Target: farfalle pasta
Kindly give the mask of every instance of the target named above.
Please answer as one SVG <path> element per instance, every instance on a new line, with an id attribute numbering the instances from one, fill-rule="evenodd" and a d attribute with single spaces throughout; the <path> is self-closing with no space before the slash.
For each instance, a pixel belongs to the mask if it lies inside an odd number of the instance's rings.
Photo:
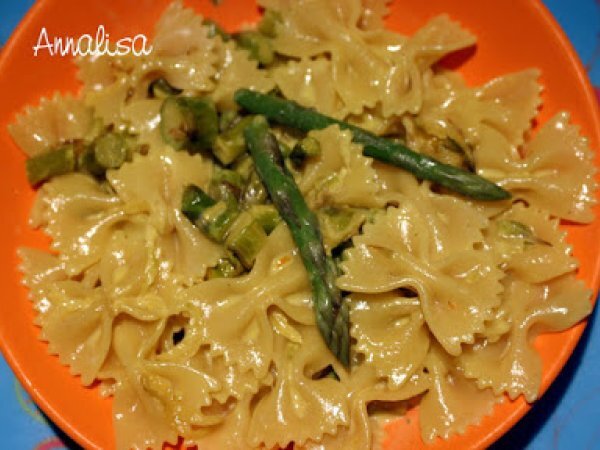
<path id="1" fill-rule="evenodd" d="M 19 113 L 9 131 L 28 157 L 27 172 L 38 193 L 29 222 L 52 239 L 49 251 L 21 248 L 22 270 L 47 348 L 88 386 L 98 382 L 100 394 L 113 397 L 115 440 L 118 449 L 160 448 L 181 438 L 201 449 L 377 449 L 385 439 L 384 424 L 417 407 L 424 442 L 465 432 L 492 411 L 497 403 L 523 396 L 530 402 L 537 398 L 543 369 L 532 340 L 539 333 L 566 330 L 591 313 L 590 291 L 576 276 L 578 266 L 559 221 L 592 222 L 596 184 L 591 149 L 564 111 L 532 132 L 542 89 L 535 69 L 504 75 L 477 87 L 468 86 L 459 75 L 436 64 L 443 56 L 474 45 L 476 36 L 446 15 L 435 17 L 410 37 L 384 29 L 387 0 L 263 0 L 264 17 L 258 25 L 230 35 L 179 2 L 171 3 L 157 23 L 150 55 L 87 56 L 76 59 L 83 88 L 78 96 L 57 94 Z M 240 88 L 287 99 L 338 120 L 307 132 L 271 123 L 278 162 L 312 216 L 299 225 L 288 218 L 293 205 L 281 208 L 261 171 L 247 132 L 258 121 L 236 98 Z M 446 184 L 412 174 L 370 153 L 349 124 L 368 130 L 371 142 L 383 136 L 393 144 L 410 148 L 436 168 L 443 163 L 469 177 L 490 180 L 506 195 L 494 202 L 460 195 Z M 347 362 L 325 337 L 312 268 L 293 227 L 311 227 L 316 239 L 311 250 L 335 276 L 330 288 L 344 303 L 335 312 L 347 328 Z"/>

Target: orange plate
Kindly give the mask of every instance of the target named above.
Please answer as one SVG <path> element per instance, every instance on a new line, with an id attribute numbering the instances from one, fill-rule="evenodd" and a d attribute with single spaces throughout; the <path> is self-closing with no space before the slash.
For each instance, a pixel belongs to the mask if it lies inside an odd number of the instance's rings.
<path id="1" fill-rule="evenodd" d="M 14 114 L 28 104 L 37 104 L 41 96 L 50 96 L 54 91 L 77 92 L 79 85 L 74 64 L 69 58 L 51 57 L 46 52 L 34 59 L 32 50 L 43 26 L 54 36 L 78 36 L 85 32 L 94 34 L 100 24 L 104 25 L 113 39 L 143 33 L 152 34 L 152 27 L 169 1 L 67 0 L 41 0 L 34 6 L 7 45 L 0 58 L 0 145 L 3 150 L 0 156 L 4 174 L 0 182 L 0 204 L 5 209 L 0 226 L 0 275 L 4 293 L 0 302 L 0 346 L 7 360 L 25 387 L 40 406 L 60 427 L 86 448 L 114 448 L 110 400 L 101 399 L 96 389 L 84 388 L 55 357 L 48 356 L 46 343 L 38 341 L 39 329 L 33 325 L 34 314 L 25 289 L 21 284 L 16 249 L 21 246 L 47 247 L 48 241 L 41 234 L 28 228 L 26 220 L 35 194 L 26 181 L 23 155 L 8 135 L 6 127 L 14 118 Z M 466 0 L 397 0 L 392 3 L 388 27 L 410 34 L 432 16 L 445 12 L 476 34 L 479 40 L 476 51 L 459 69 L 471 84 L 480 83 L 500 74 L 532 67 L 541 68 L 544 105 L 538 120 L 542 123 L 559 110 L 571 110 L 573 120 L 590 140 L 592 148 L 600 149 L 600 120 L 594 95 L 577 56 L 557 24 L 540 2 L 535 0 L 492 1 Z M 502 404 L 478 426 L 470 427 L 465 435 L 452 437 L 449 441 L 436 440 L 429 448 L 484 448 L 498 438 L 526 413 L 528 405 L 521 399 Z M 580 276 L 597 293 L 600 257 L 596 244 L 600 239 L 600 220 L 590 225 L 568 227 L 568 239 L 581 263 Z M 569 357 L 585 326 L 581 324 L 566 332 L 542 337 L 536 342 L 544 361 L 543 390 L 547 388 Z M 218 9 L 208 0 L 196 0 L 193 7 L 223 24 L 228 29 L 236 29 L 245 22 L 254 22 L 259 14 L 253 0 L 224 0 Z M 425 447 L 419 436 L 418 419 L 414 412 L 389 426 L 388 449 L 415 449 Z"/>

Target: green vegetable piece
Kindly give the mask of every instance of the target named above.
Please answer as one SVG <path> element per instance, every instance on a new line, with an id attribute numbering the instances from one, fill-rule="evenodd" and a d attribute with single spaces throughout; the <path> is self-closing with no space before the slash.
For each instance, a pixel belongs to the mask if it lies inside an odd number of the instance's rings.
<path id="1" fill-rule="evenodd" d="M 105 173 L 106 169 L 99 164 L 96 160 L 95 154 L 94 145 L 87 145 L 77 156 L 77 168 L 81 171 L 92 175 L 98 177 L 102 177 Z"/>
<path id="2" fill-rule="evenodd" d="M 205 210 L 216 204 L 215 200 L 209 196 L 199 187 L 195 185 L 186 186 L 182 195 L 182 204 L 181 208 L 183 213 L 189 220 L 193 222 L 197 221 Z"/>
<path id="3" fill-rule="evenodd" d="M 126 160 L 128 156 L 128 147 L 125 138 L 120 134 L 110 132 L 101 136 L 94 141 L 94 156 L 96 161 L 99 166 L 105 169 L 112 169 L 119 168 Z"/>
<path id="4" fill-rule="evenodd" d="M 218 115 L 214 104 L 208 98 L 186 97 L 167 97 L 163 103 L 160 114 L 160 130 L 164 141 L 176 149 L 186 149 L 192 152 L 196 152 L 211 148 L 218 134 Z"/>
<path id="5" fill-rule="evenodd" d="M 246 151 L 246 146 L 243 131 L 247 125 L 251 122 L 253 116 L 247 116 L 237 122 L 234 126 L 217 137 L 212 150 L 216 158 L 224 165 L 229 165 Z"/>
<path id="6" fill-rule="evenodd" d="M 273 63 L 275 58 L 273 47 L 270 39 L 263 35 L 255 31 L 245 31 L 235 35 L 235 39 L 239 46 L 249 51 L 251 60 L 253 59 L 263 66 L 267 66 Z"/>
<path id="7" fill-rule="evenodd" d="M 219 130 L 222 132 L 226 131 L 232 127 L 240 118 L 236 110 L 227 110 L 222 112 L 219 118 Z"/>
<path id="8" fill-rule="evenodd" d="M 276 37 L 276 27 L 278 23 L 283 23 L 283 18 L 279 12 L 271 9 L 267 9 L 264 13 L 262 18 L 257 27 L 258 31 L 265 36 L 272 38 Z"/>
<path id="9" fill-rule="evenodd" d="M 201 216 L 196 222 L 205 232 L 212 239 L 219 243 L 223 242 L 227 234 L 229 228 L 233 223 L 239 214 L 239 211 L 236 205 L 230 202 L 222 201 L 218 201 L 216 204 L 204 210 Z"/>
<path id="10" fill-rule="evenodd" d="M 254 165 L 252 159 L 248 154 L 244 154 L 235 162 L 233 166 L 233 170 L 241 176 L 244 181 L 248 181 L 254 171 Z"/>
<path id="11" fill-rule="evenodd" d="M 355 235 L 358 234 L 361 227 L 367 219 L 367 214 L 364 210 L 360 210 L 351 208 L 337 208 L 329 207 L 318 210 L 317 215 L 322 232 L 324 244 L 329 254 L 335 248 Z"/>
<path id="12" fill-rule="evenodd" d="M 312 287 L 313 297 L 313 306 L 317 325 L 326 344 L 339 361 L 345 366 L 349 366 L 349 348 L 350 344 L 348 303 L 344 301 L 336 285 L 336 269 L 333 261 L 326 256 L 317 218 L 308 207 L 299 189 L 286 168 L 276 139 L 269 131 L 268 124 L 264 117 L 258 116 L 245 130 L 246 141 L 257 170 L 282 218 L 287 224 L 298 248 Z"/>
<path id="13" fill-rule="evenodd" d="M 281 217 L 278 212 L 276 207 L 271 204 L 257 204 L 251 206 L 247 211 L 251 214 L 255 221 L 259 223 L 267 234 L 270 234 L 277 226 L 281 221 Z"/>
<path id="14" fill-rule="evenodd" d="M 147 92 L 148 92 L 148 97 L 153 98 L 165 99 L 170 96 L 175 96 L 180 94 L 184 91 L 173 86 L 164 78 L 159 78 L 154 80 L 149 84 Z"/>
<path id="15" fill-rule="evenodd" d="M 245 206 L 252 205 L 261 204 L 265 202 L 268 198 L 268 194 L 267 190 L 264 185 L 257 173 L 255 171 L 251 174 L 250 178 L 242 195 L 241 201 Z"/>
<path id="16" fill-rule="evenodd" d="M 213 175 L 210 185 L 210 189 L 209 191 L 210 195 L 219 200 L 231 201 L 237 203 L 245 187 L 245 183 L 240 174 L 232 170 L 216 168 Z"/>
<path id="17" fill-rule="evenodd" d="M 76 160 L 74 146 L 70 144 L 28 159 L 26 162 L 26 172 L 29 183 L 33 186 L 37 185 L 53 177 L 74 171 L 76 166 Z"/>
<path id="18" fill-rule="evenodd" d="M 208 280 L 216 278 L 232 278 L 238 276 L 245 270 L 238 258 L 232 254 L 228 253 L 227 257 L 221 258 L 218 262 L 216 266 L 207 269 L 206 278 Z"/>
<path id="19" fill-rule="evenodd" d="M 307 158 L 313 157 L 317 156 L 321 154 L 321 149 L 320 144 L 318 140 L 312 137 L 306 137 L 298 141 L 289 154 L 289 158 L 294 166 L 294 167 L 298 168 L 302 166 Z"/>
<path id="20" fill-rule="evenodd" d="M 208 30 L 208 37 L 213 38 L 217 36 L 221 37 L 223 41 L 227 42 L 231 39 L 231 35 L 224 31 L 217 22 L 210 19 L 204 19 L 202 23 Z"/>
<path id="21" fill-rule="evenodd" d="M 522 240 L 525 245 L 542 244 L 547 245 L 551 245 L 551 244 L 537 237 L 534 233 L 533 229 L 529 226 L 520 222 L 506 219 L 501 219 L 496 222 L 496 228 L 499 235 L 504 238 Z"/>
<path id="22" fill-rule="evenodd" d="M 265 243 L 267 236 L 264 230 L 259 223 L 255 221 L 252 215 L 248 211 L 243 211 L 235 220 L 227 232 L 227 236 L 225 242 L 226 247 L 233 252 L 239 259 L 245 268 L 249 269 L 253 266 L 256 256 Z"/>
<path id="23" fill-rule="evenodd" d="M 363 145 L 363 154 L 386 163 L 400 167 L 414 174 L 417 178 L 430 180 L 458 193 L 480 200 L 501 200 L 510 198 L 510 193 L 493 183 L 477 175 L 451 165 L 444 164 L 430 157 L 415 152 L 403 145 L 375 135 L 363 129 L 324 115 L 290 101 L 273 96 L 246 89 L 239 89 L 234 96 L 237 103 L 251 113 L 264 115 L 277 123 L 299 129 L 306 132 L 316 129 L 322 129 L 332 125 L 337 125 L 342 129 L 352 130 L 354 141 Z"/>
<path id="24" fill-rule="evenodd" d="M 448 137 L 439 142 L 440 147 L 449 151 L 459 156 L 462 160 L 465 166 L 469 171 L 474 172 L 475 170 L 475 161 L 472 148 L 467 145 L 463 146 L 458 143 L 455 139 Z"/>

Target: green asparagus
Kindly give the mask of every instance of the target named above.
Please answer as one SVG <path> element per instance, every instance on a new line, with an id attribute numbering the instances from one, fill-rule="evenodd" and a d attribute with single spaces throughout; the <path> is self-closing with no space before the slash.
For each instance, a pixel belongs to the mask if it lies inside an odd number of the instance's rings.
<path id="1" fill-rule="evenodd" d="M 451 190 L 479 200 L 501 200 L 510 198 L 510 194 L 499 186 L 479 176 L 454 166 L 444 164 L 432 158 L 414 151 L 403 145 L 375 135 L 365 130 L 347 123 L 327 116 L 284 99 L 246 89 L 240 89 L 235 94 L 235 99 L 237 103 L 251 113 L 264 115 L 268 118 L 278 123 L 305 131 L 325 128 L 331 125 L 337 125 L 342 129 L 350 130 L 353 134 L 353 141 L 364 145 L 363 154 L 386 163 L 400 167 L 414 174 L 417 178 L 433 181 Z"/>
<path id="2" fill-rule="evenodd" d="M 28 180 L 31 185 L 37 185 L 55 176 L 74 171 L 76 166 L 76 158 L 73 144 L 69 144 L 59 148 L 28 159 L 26 162 L 26 171 Z"/>
<path id="3" fill-rule="evenodd" d="M 219 121 L 215 106 L 210 99 L 203 97 L 171 97 L 165 99 L 161 108 L 160 117 L 160 130 L 164 141 L 178 150 L 185 149 L 194 152 L 211 148 L 217 136 L 219 129 Z"/>
<path id="4" fill-rule="evenodd" d="M 149 84 L 147 92 L 150 98 L 156 98 L 163 99 L 172 96 L 181 94 L 182 90 L 174 87 L 164 78 L 159 78 L 154 80 Z"/>
<path id="5" fill-rule="evenodd" d="M 211 278 L 218 276 L 225 277 L 234 276 L 240 272 L 239 266 L 243 265 L 247 269 L 251 268 L 258 253 L 265 243 L 267 235 L 262 223 L 258 221 L 250 211 L 240 211 L 237 201 L 223 200 L 217 201 L 203 191 L 199 186 L 190 185 L 185 188 L 182 196 L 181 209 L 185 216 L 199 228 L 209 237 L 215 241 L 222 244 L 235 256 L 235 260 L 229 257 L 219 263 L 210 274 Z"/>
<path id="6" fill-rule="evenodd" d="M 313 306 L 317 325 L 327 345 L 339 361 L 345 366 L 349 367 L 349 348 L 350 344 L 348 307 L 336 285 L 336 270 L 331 260 L 327 258 L 324 248 L 317 218 L 306 204 L 300 191 L 285 166 L 276 138 L 270 132 L 265 117 L 257 116 L 245 130 L 245 138 L 256 168 L 282 218 L 287 224 L 300 252 L 301 257 L 306 268 L 313 291 Z"/>

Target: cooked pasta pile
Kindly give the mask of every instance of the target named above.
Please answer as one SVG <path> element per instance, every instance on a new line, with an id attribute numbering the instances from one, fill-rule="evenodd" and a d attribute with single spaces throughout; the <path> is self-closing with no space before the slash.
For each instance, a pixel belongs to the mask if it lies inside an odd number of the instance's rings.
<path id="1" fill-rule="evenodd" d="M 77 61 L 83 88 L 80 96 L 56 95 L 24 110 L 10 128 L 13 138 L 30 158 L 65 144 L 95 139 L 99 126 L 124 133 L 136 149 L 123 164 L 99 177 L 78 171 L 56 176 L 40 186 L 30 222 L 52 238 L 50 252 L 22 248 L 22 267 L 48 348 L 87 386 L 99 379 L 101 394 L 112 397 L 117 448 L 158 448 L 180 436 L 204 449 L 285 447 L 293 441 L 298 449 L 364 449 L 379 445 L 377 426 L 417 406 L 424 441 L 462 432 L 488 414 L 505 395 L 533 401 L 537 397 L 543 367 L 531 341 L 537 332 L 566 330 L 591 312 L 590 291 L 575 276 L 577 265 L 559 221 L 591 222 L 595 187 L 592 151 L 563 111 L 529 135 L 541 98 L 536 69 L 505 75 L 477 87 L 468 87 L 458 75 L 435 65 L 445 55 L 475 44 L 475 37 L 447 16 L 436 17 L 409 38 L 383 28 L 386 0 L 262 0 L 262 7 L 279 15 L 270 41 L 275 53 L 275 62 L 260 65 L 245 48 L 215 32 L 193 11 L 173 2 L 155 27 L 152 55 L 84 58 Z M 177 151 L 161 137 L 159 123 L 163 100 L 149 95 L 148 85 L 160 77 L 184 96 L 210 96 L 219 113 L 238 110 L 232 94 L 241 87 L 265 93 L 275 89 L 284 97 L 379 134 L 402 140 L 411 148 L 447 163 L 471 170 L 510 191 L 512 199 L 494 202 L 476 201 L 452 193 L 403 170 L 365 157 L 349 131 L 333 126 L 307 134 L 319 143 L 320 153 L 307 159 L 293 174 L 308 205 L 314 212 L 349 211 L 348 220 L 340 229 L 321 222 L 325 250 L 336 255 L 340 274 L 337 283 L 350 304 L 351 368 L 346 370 L 329 351 L 315 325 L 309 280 L 287 226 L 283 223 L 269 233 L 250 271 L 233 277 L 206 277 L 227 254 L 226 246 L 208 237 L 181 212 L 182 192 L 190 183 L 207 190 L 219 165 L 204 153 Z M 279 139 L 292 145 L 299 136 L 286 128 L 275 128 Z"/>

